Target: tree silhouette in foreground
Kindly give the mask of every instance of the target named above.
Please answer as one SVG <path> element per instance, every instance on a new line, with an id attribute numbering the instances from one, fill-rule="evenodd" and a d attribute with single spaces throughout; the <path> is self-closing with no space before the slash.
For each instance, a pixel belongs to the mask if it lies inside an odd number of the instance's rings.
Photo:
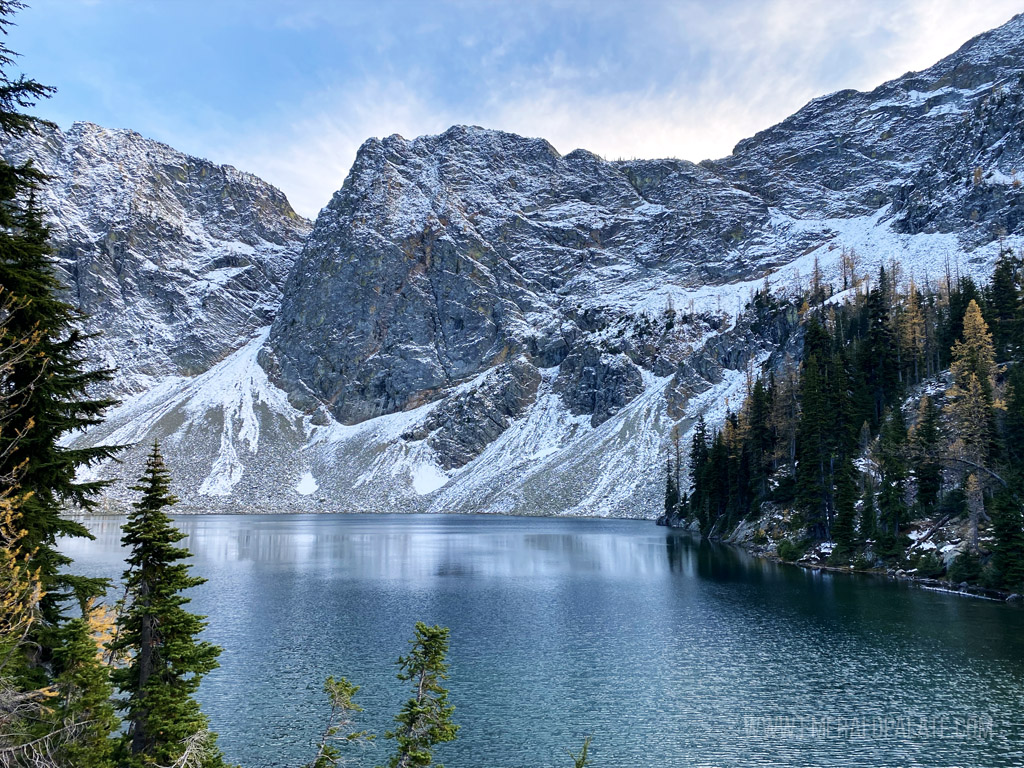
<path id="1" fill-rule="evenodd" d="M 440 683 L 448 678 L 447 654 L 449 643 L 449 629 L 417 622 L 410 654 L 398 659 L 400 680 L 413 682 L 413 695 L 395 718 L 399 726 L 385 736 L 396 741 L 396 750 L 388 762 L 388 768 L 420 768 L 432 765 L 432 748 L 438 744 L 454 740 L 459 728 L 451 719 L 455 707 L 448 703 L 448 692 Z"/>
<path id="2" fill-rule="evenodd" d="M 142 494 L 124 526 L 122 542 L 130 551 L 124 576 L 126 601 L 117 622 L 118 632 L 109 649 L 114 654 L 127 654 L 129 663 L 114 673 L 114 683 L 124 696 L 119 705 L 126 713 L 127 728 L 121 744 L 122 766 L 180 766 L 187 757 L 191 766 L 218 768 L 224 764 L 207 720 L 194 696 L 204 675 L 216 668 L 221 648 L 196 638 L 206 625 L 202 618 L 183 608 L 190 600 L 181 593 L 206 581 L 189 575 L 189 550 L 175 545 L 186 536 L 174 527 L 164 510 L 178 501 L 170 492 L 170 477 L 157 446 L 155 442 L 139 484 L 132 488 Z"/>

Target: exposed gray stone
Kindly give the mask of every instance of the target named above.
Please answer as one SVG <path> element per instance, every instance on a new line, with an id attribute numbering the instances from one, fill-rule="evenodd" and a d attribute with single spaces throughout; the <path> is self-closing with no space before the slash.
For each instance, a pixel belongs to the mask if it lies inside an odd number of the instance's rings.
<path id="1" fill-rule="evenodd" d="M 436 453 L 444 470 L 463 466 L 478 455 L 510 425 L 511 421 L 524 415 L 534 402 L 541 376 L 527 360 L 520 358 L 495 367 L 480 385 L 448 396 L 430 414 L 424 423 L 413 432 L 402 435 L 407 440 L 426 439 Z"/>
<path id="2" fill-rule="evenodd" d="M 844 248 L 863 249 L 860 275 L 897 256 L 910 277 L 937 277 L 943 252 L 980 277 L 994 258 L 999 238 L 1024 249 L 1021 188 L 1024 183 L 1024 16 L 1019 16 L 923 72 L 907 74 L 868 93 L 844 91 L 814 100 L 792 117 L 738 144 L 730 158 L 698 164 L 677 160 L 608 161 L 581 149 L 562 156 L 547 141 L 459 125 L 436 137 L 369 139 L 310 234 L 279 192 L 245 173 L 199 161 L 132 134 L 83 124 L 3 149 L 12 160 L 32 156 L 58 180 L 44 192 L 69 290 L 107 334 L 98 352 L 121 367 L 119 389 L 138 392 L 162 381 L 147 411 L 124 409 L 103 435 L 160 436 L 199 507 L 214 495 L 224 510 L 240 500 L 248 507 L 509 511 L 652 515 L 663 493 L 662 441 L 705 410 L 720 417 L 722 403 L 692 399 L 723 382 L 722 397 L 740 395 L 742 374 L 762 359 L 777 370 L 802 344 L 795 306 L 745 309 L 754 287 L 768 280 L 780 294 L 798 294 L 818 257 L 835 267 Z M 298 486 L 308 470 L 319 487 L 309 498 Z M 269 341 L 243 344 L 271 321 Z"/>
<path id="3" fill-rule="evenodd" d="M 130 131 L 105 129 L 88 123 L 76 123 L 67 131 L 45 128 L 2 146 L 3 157 L 14 164 L 30 160 L 50 178 L 37 195 L 51 230 L 61 280 L 68 286 L 69 299 L 88 315 L 84 329 L 101 333 L 92 352 L 102 361 L 119 369 L 115 390 L 122 393 L 146 389 L 152 376 L 200 374 L 248 341 L 257 329 L 270 324 L 279 306 L 282 286 L 311 226 L 296 214 L 280 191 L 248 173 L 189 156 Z"/>
<path id="4" fill-rule="evenodd" d="M 616 413 L 644 390 L 642 372 L 625 353 L 613 354 L 601 351 L 592 346 L 586 346 L 569 354 L 562 363 L 553 389 L 560 394 L 573 414 L 591 414 L 591 425 L 596 427 Z"/>

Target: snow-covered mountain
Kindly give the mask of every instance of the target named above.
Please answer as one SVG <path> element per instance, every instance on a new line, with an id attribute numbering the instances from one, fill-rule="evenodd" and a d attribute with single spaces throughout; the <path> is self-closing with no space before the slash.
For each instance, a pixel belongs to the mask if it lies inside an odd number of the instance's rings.
<path id="1" fill-rule="evenodd" d="M 167 375 L 194 375 L 205 371 L 244 344 L 275 316 L 281 297 L 280 289 L 310 230 L 310 223 L 294 213 L 283 193 L 250 174 L 195 158 L 127 130 L 108 130 L 88 123 L 76 123 L 66 132 L 46 128 L 2 148 L 6 160 L 16 163 L 29 159 L 52 179 L 42 187 L 37 199 L 47 213 L 62 279 L 69 288 L 70 299 L 89 315 L 87 330 L 101 332 L 94 351 L 97 358 L 120 369 L 115 389 L 120 393 L 143 392 Z"/>
<path id="2" fill-rule="evenodd" d="M 730 158 L 698 165 L 678 160 L 608 162 L 582 149 L 560 156 L 546 141 L 462 125 L 432 137 L 371 139 L 297 253 L 306 227 L 277 191 L 248 176 L 190 159 L 134 136 L 83 125 L 24 149 L 57 178 L 47 197 L 62 258 L 77 241 L 103 268 L 68 268 L 68 280 L 111 338 L 107 349 L 126 368 L 121 389 L 131 394 L 104 425 L 82 439 L 140 443 L 161 438 L 187 508 L 216 510 L 467 511 L 655 516 L 661 503 L 664 443 L 674 426 L 685 432 L 699 411 L 716 418 L 740 399 L 748 371 L 789 340 L 793 319 L 769 323 L 738 310 L 765 280 L 782 289 L 805 282 L 816 260 L 827 277 L 838 278 L 841 253 L 855 251 L 861 273 L 895 259 L 916 280 L 938 279 L 949 268 L 984 274 L 1003 244 L 1024 247 L 1024 16 L 1018 16 L 925 71 L 906 75 L 869 93 L 846 91 L 817 99 L 780 124 L 740 143 Z M 130 302 L 125 300 L 117 252 L 107 232 L 133 232 Z M 132 343 L 135 322 L 151 324 L 155 361 Z M 108 181 L 132 178 L 131 205 L 110 202 L 122 186 Z M 116 309 L 136 304 L 141 315 L 118 317 Z M 130 474 L 131 464 L 100 469 Z"/>

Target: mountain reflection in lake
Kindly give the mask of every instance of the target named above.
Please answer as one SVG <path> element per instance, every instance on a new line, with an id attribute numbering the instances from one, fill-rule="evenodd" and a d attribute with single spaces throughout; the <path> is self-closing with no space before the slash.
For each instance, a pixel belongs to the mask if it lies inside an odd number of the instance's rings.
<path id="1" fill-rule="evenodd" d="M 776 565 L 645 522 L 476 516 L 238 516 L 176 517 L 194 554 L 195 572 L 210 581 L 193 592 L 193 608 L 210 616 L 207 638 L 225 647 L 221 667 L 204 681 L 200 695 L 228 758 L 247 767 L 299 765 L 311 758 L 310 743 L 327 716 L 320 688 L 325 675 L 346 676 L 363 687 L 357 699 L 367 709 L 357 726 L 384 732 L 407 695 L 393 668 L 418 619 L 452 627 L 450 694 L 462 729 L 456 742 L 438 748 L 437 759 L 451 768 L 532 768 L 567 765 L 565 751 L 592 733 L 594 767 L 784 765 L 827 766 L 1024 765 L 1019 707 L 1024 690 L 1024 611 L 861 576 L 821 573 Z M 118 517 L 89 520 L 97 541 L 65 543 L 80 573 L 119 577 L 123 568 Z M 367 766 L 385 762 L 389 745 L 383 741 L 352 762 Z"/>

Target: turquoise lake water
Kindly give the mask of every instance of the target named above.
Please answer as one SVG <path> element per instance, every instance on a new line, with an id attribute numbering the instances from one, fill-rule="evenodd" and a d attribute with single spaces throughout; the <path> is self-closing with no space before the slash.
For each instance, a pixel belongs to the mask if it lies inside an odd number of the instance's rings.
<path id="1" fill-rule="evenodd" d="M 768 563 L 640 521 L 452 516 L 241 515 L 176 517 L 194 555 L 194 573 L 210 580 L 193 591 L 193 609 L 210 617 L 206 638 L 224 647 L 220 668 L 204 680 L 200 697 L 228 759 L 246 766 L 298 766 L 307 761 L 328 713 L 320 687 L 326 675 L 345 676 L 363 687 L 356 699 L 365 709 L 356 726 L 383 733 L 408 695 L 394 670 L 418 619 L 451 627 L 449 694 L 461 729 L 457 741 L 438 747 L 434 757 L 449 768 L 541 768 L 572 765 L 567 753 L 591 735 L 593 768 L 720 766 L 894 767 L 899 766 L 1024 766 L 1024 610 L 869 577 L 824 574 Z M 78 573 L 119 577 L 123 568 L 118 517 L 89 520 L 97 540 L 65 542 Z M 352 754 L 351 766 L 384 764 L 390 744 L 382 738 L 375 747 Z"/>

